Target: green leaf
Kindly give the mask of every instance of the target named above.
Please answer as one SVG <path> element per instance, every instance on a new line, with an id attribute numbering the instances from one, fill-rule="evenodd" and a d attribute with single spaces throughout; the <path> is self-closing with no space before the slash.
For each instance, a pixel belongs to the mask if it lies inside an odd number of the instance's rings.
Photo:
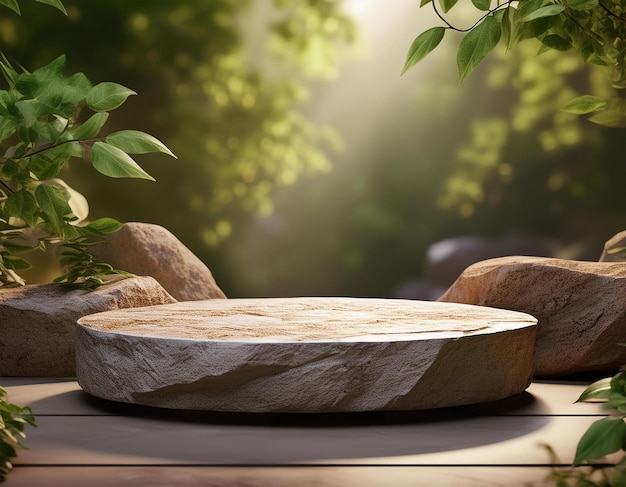
<path id="1" fill-rule="evenodd" d="M 420 0 L 420 8 L 432 2 L 434 0 Z"/>
<path id="2" fill-rule="evenodd" d="M 610 127 L 623 127 L 626 123 L 624 116 L 626 108 L 626 103 L 618 98 L 612 98 L 607 103 L 605 107 L 593 114 L 588 120 L 598 124 Z"/>
<path id="3" fill-rule="evenodd" d="M 62 103 L 76 105 L 83 101 L 92 88 L 92 84 L 85 74 L 81 72 L 73 74 L 71 77 L 62 80 L 62 83 L 59 87 L 59 91 L 62 95 Z"/>
<path id="4" fill-rule="evenodd" d="M 49 5 L 57 9 L 67 16 L 67 12 L 63 4 L 60 0 L 35 0 L 36 2 Z"/>
<path id="5" fill-rule="evenodd" d="M 500 40 L 501 32 L 501 25 L 494 16 L 491 15 L 486 18 L 466 35 L 461 42 L 459 48 L 457 55 L 457 62 L 460 78 L 461 84 L 477 66 L 495 47 Z"/>
<path id="6" fill-rule="evenodd" d="M 46 221 L 51 227 L 56 234 L 63 235 L 63 228 L 66 224 L 65 217 L 71 214 L 72 211 L 68 203 L 69 196 L 66 191 L 58 187 L 52 186 L 45 184 L 40 184 L 35 191 L 35 196 L 37 203 L 43 214 L 47 217 Z"/>
<path id="7" fill-rule="evenodd" d="M 8 83 L 11 88 L 15 85 L 15 82 L 18 76 L 19 76 L 17 72 L 13 67 L 4 54 L 0 52 L 0 68 L 4 76 Z"/>
<path id="8" fill-rule="evenodd" d="M 16 101 L 15 106 L 18 110 L 22 118 L 22 125 L 27 128 L 32 126 L 37 120 L 41 113 L 43 107 L 41 105 L 37 100 L 21 100 L 17 102 Z"/>
<path id="9" fill-rule="evenodd" d="M 599 6 L 599 0 L 566 0 L 567 5 L 574 10 L 584 11 L 587 10 L 591 10 Z"/>
<path id="10" fill-rule="evenodd" d="M 561 110 L 569 113 L 578 114 L 586 114 L 598 111 L 606 106 L 606 101 L 605 101 L 598 97 L 589 95 L 583 95 L 574 99 L 565 105 Z"/>
<path id="11" fill-rule="evenodd" d="M 604 406 L 605 408 L 610 409 L 614 409 L 623 412 L 626 408 L 626 396 L 617 392 L 610 391 L 608 399 Z"/>
<path id="12" fill-rule="evenodd" d="M 597 399 L 604 399 L 608 398 L 611 387 L 611 378 L 606 378 L 597 381 L 591 384 L 585 389 L 576 402 L 582 402 L 591 401 Z"/>
<path id="13" fill-rule="evenodd" d="M 46 157 L 43 155 L 35 155 L 28 160 L 30 160 L 29 167 L 33 175 L 37 180 L 42 181 L 50 179 L 55 177 L 59 174 L 63 167 L 69 159 L 70 157 L 53 159 Z"/>
<path id="14" fill-rule="evenodd" d="M 98 112 L 91 116 L 88 120 L 72 129 L 72 138 L 78 140 L 83 140 L 90 139 L 96 136 L 107 121 L 109 114 L 105 112 Z"/>
<path id="15" fill-rule="evenodd" d="M 29 158 L 28 168 L 36 177 L 40 181 L 52 179 L 57 176 L 71 157 L 81 157 L 82 151 L 79 142 L 72 141 L 72 142 L 65 143 L 52 146 L 38 154 Z"/>
<path id="16" fill-rule="evenodd" d="M 487 11 L 490 10 L 491 0 L 472 0 L 473 5 L 479 10 L 483 11 Z"/>
<path id="17" fill-rule="evenodd" d="M 71 219 L 74 221 L 83 221 L 88 217 L 89 211 L 89 206 L 87 200 L 82 194 L 75 190 L 64 181 L 58 178 L 47 180 L 46 183 L 47 184 L 60 188 L 67 194 L 67 203 L 71 211 Z M 74 231 L 67 228 L 65 228 L 67 238 L 70 233 L 74 233 Z"/>
<path id="18" fill-rule="evenodd" d="M 413 42 L 408 52 L 404 67 L 401 73 L 402 76 L 410 67 L 416 64 L 439 45 L 445 34 L 445 27 L 433 27 L 420 34 Z"/>
<path id="19" fill-rule="evenodd" d="M 518 22 L 525 17 L 534 11 L 542 7 L 543 3 L 543 0 L 526 0 L 519 3 L 518 8 L 516 12 L 516 21 Z"/>
<path id="20" fill-rule="evenodd" d="M 124 130 L 110 134 L 105 138 L 105 142 L 125 152 L 133 154 L 140 154 L 156 152 L 164 153 L 174 157 L 176 157 L 164 144 L 154 137 L 141 131 L 131 130 Z"/>
<path id="21" fill-rule="evenodd" d="M 136 95 L 136 92 L 116 83 L 108 82 L 103 82 L 93 87 L 88 93 L 86 99 L 87 105 L 92 109 L 99 112 L 112 110 L 122 105 L 130 95 Z"/>
<path id="22" fill-rule="evenodd" d="M 3 179 L 10 180 L 23 180 L 28 179 L 29 175 L 28 166 L 28 160 L 24 159 L 9 159 L 4 163 L 0 165 L 0 175 Z"/>
<path id="23" fill-rule="evenodd" d="M 458 0 L 439 0 L 444 13 L 446 13 L 456 4 Z"/>
<path id="24" fill-rule="evenodd" d="M 25 245 L 21 245 L 15 244 L 5 241 L 1 244 L 6 250 L 12 254 L 17 254 L 27 252 L 31 250 L 33 250 L 34 246 Z"/>
<path id="25" fill-rule="evenodd" d="M 513 7 L 509 7 L 501 11 L 502 13 L 501 21 L 502 27 L 502 37 L 507 49 L 511 47 L 511 41 L 513 37 L 514 18 L 516 9 Z"/>
<path id="26" fill-rule="evenodd" d="M 626 433 L 626 425 L 622 418 L 614 419 L 607 417 L 593 423 L 581 438 L 578 444 L 573 465 L 577 466 L 588 460 L 598 459 L 617 451 L 621 449 Z"/>
<path id="27" fill-rule="evenodd" d="M 3 260 L 5 265 L 8 269 L 17 270 L 26 270 L 31 268 L 33 266 L 29 262 L 21 258 L 8 254 L 3 256 Z"/>
<path id="28" fill-rule="evenodd" d="M 571 42 L 567 39 L 555 34 L 551 34 L 546 36 L 541 39 L 542 44 L 550 48 L 561 51 L 566 51 L 573 47 L 572 46 Z"/>
<path id="29" fill-rule="evenodd" d="M 554 22 L 556 18 L 550 17 L 544 17 L 528 22 L 518 23 L 515 34 L 515 43 L 525 39 L 538 38 L 554 27 Z"/>
<path id="30" fill-rule="evenodd" d="M 19 5 L 17 1 L 18 0 L 0 0 L 0 5 L 4 5 L 4 6 L 9 8 L 19 15 L 21 14 L 20 11 Z"/>
<path id="31" fill-rule="evenodd" d="M 49 90 L 50 84 L 63 79 L 63 72 L 65 68 L 66 60 L 66 56 L 62 55 L 53 60 L 49 64 L 38 69 L 31 73 L 26 72 L 19 75 L 16 81 L 15 88 L 27 98 L 33 98 L 37 96 L 41 90 Z"/>
<path id="32" fill-rule="evenodd" d="M 37 203 L 33 194 L 25 189 L 21 189 L 10 195 L 6 200 L 4 208 L 8 216 L 11 216 L 20 218 L 30 226 L 34 226 L 37 221 L 36 213 L 37 211 Z"/>
<path id="33" fill-rule="evenodd" d="M 15 457 L 17 454 L 15 448 L 11 445 L 3 441 L 0 441 L 0 458 L 4 457 L 6 458 Z"/>
<path id="34" fill-rule="evenodd" d="M 93 232 L 93 233 L 100 235 L 104 235 L 116 232 L 122 228 L 122 223 L 112 218 L 101 218 L 92 222 L 82 228 Z"/>
<path id="35" fill-rule="evenodd" d="M 526 16 L 521 19 L 520 22 L 527 22 L 546 17 L 551 17 L 557 15 L 561 13 L 565 10 L 565 6 L 558 4 L 552 4 L 540 8 L 532 12 Z"/>
<path id="36" fill-rule="evenodd" d="M 110 177 L 119 178 L 136 178 L 154 181 L 154 179 L 147 173 L 127 154 L 118 148 L 104 142 L 96 142 L 92 148 L 92 161 L 94 168 L 100 172 Z"/>
<path id="37" fill-rule="evenodd" d="M 623 371 L 616 374 L 611 380 L 611 390 L 615 392 L 619 393 L 626 396 L 626 375 Z"/>

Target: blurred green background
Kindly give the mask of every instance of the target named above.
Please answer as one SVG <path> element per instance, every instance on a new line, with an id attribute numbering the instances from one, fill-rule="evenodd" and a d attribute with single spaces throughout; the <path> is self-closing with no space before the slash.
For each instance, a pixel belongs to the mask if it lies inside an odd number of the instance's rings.
<path id="1" fill-rule="evenodd" d="M 431 11 L 419 8 L 419 0 L 162 0 L 65 0 L 68 17 L 37 3 L 24 3 L 21 18 L 5 10 L 0 21 L 0 33 L 6 55 L 32 70 L 66 52 L 69 74 L 82 70 L 94 83 L 113 80 L 140 93 L 113 114 L 106 130 L 139 129 L 158 137 L 180 157 L 175 161 L 156 155 L 137 159 L 158 181 L 109 180 L 79 161 L 62 177 L 89 199 L 92 217 L 112 216 L 123 221 L 144 221 L 164 225 L 209 266 L 222 290 L 230 297 L 315 295 L 396 296 L 402 284 L 424 280 L 427 248 L 435 242 L 452 237 L 477 236 L 494 239 L 512 235 L 552 241 L 555 256 L 596 260 L 605 240 L 624 228 L 624 131 L 620 128 L 606 128 L 557 110 L 578 93 L 605 93 L 611 89 L 601 72 L 585 69 L 574 54 L 553 51 L 536 56 L 537 46 L 529 42 L 511 54 L 497 53 L 459 87 L 453 41 L 445 44 L 401 78 L 399 74 L 412 39 L 434 22 Z"/>

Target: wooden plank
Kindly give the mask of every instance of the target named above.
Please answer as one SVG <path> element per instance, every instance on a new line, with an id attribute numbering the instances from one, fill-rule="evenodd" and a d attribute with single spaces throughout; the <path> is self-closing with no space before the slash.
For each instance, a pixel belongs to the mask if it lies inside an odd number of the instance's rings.
<path id="1" fill-rule="evenodd" d="M 10 475 L 5 485 L 9 487 L 30 487 L 34 486 L 57 487 L 84 487 L 136 486 L 169 487 L 173 486 L 232 487 L 344 487 L 348 486 L 371 487 L 414 487 L 419 486 L 440 487 L 485 487 L 527 487 L 532 482 L 540 485 L 550 473 L 550 469 L 545 467 L 395 467 L 352 467 L 230 468 L 184 467 L 63 467 L 17 468 Z"/>
<path id="2" fill-rule="evenodd" d="M 298 426 L 217 424 L 160 418 L 89 416 L 72 417 L 44 416 L 39 418 L 39 428 L 29 428 L 26 444 L 30 449 L 21 453 L 15 464 L 105 465 L 182 464 L 217 465 L 258 464 L 262 465 L 309 464 L 350 464 L 485 465 L 550 464 L 548 454 L 540 445 L 544 443 L 551 445 L 564 462 L 571 462 L 578 439 L 596 418 L 592 416 L 572 417 L 510 416 L 465 418 L 400 424 L 378 424 L 347 426 Z"/>
<path id="3" fill-rule="evenodd" d="M 111 414 L 106 411 L 95 408 L 90 404 L 88 396 L 81 389 L 75 379 L 9 378 L 0 378 L 0 385 L 7 390 L 8 396 L 11 402 L 19 405 L 31 407 L 35 415 L 50 414 Z"/>
<path id="4" fill-rule="evenodd" d="M 94 399 L 84 393 L 73 379 L 4 378 L 0 382 L 8 391 L 13 402 L 32 405 L 40 427 L 27 429 L 27 451 L 21 451 L 6 486 L 154 485 L 251 486 L 330 486 L 358 485 L 363 487 L 425 485 L 444 486 L 525 485 L 529 482 L 541 483 L 548 473 L 551 460 L 542 443 L 552 445 L 564 465 L 571 462 L 578 439 L 590 424 L 604 413 L 599 404 L 573 404 L 587 383 L 534 382 L 522 395 L 492 403 L 433 411 L 328 415 L 250 415 L 162 410 L 122 405 Z"/>

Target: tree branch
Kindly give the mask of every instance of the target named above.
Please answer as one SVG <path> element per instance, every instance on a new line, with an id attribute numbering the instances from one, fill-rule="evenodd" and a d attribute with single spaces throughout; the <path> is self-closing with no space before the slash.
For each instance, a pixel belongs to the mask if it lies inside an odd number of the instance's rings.
<path id="1" fill-rule="evenodd" d="M 87 143 L 96 142 L 102 139 L 87 139 L 83 140 L 79 139 L 73 139 L 65 141 L 55 144 L 51 144 L 38 149 L 27 152 L 22 156 L 15 159 L 25 159 L 44 152 L 61 146 L 68 143 L 77 142 Z M 0 162 L 3 162 L 9 159 L 13 159 L 13 157 L 0 157 Z"/>
<path id="2" fill-rule="evenodd" d="M 475 28 L 479 24 L 487 17 L 492 14 L 499 10 L 509 7 L 511 3 L 516 0 L 508 0 L 505 2 L 496 6 L 495 8 L 489 10 L 483 15 L 470 27 L 465 29 L 457 28 L 447 21 L 443 15 L 438 9 L 436 5 L 436 0 L 432 0 L 431 3 L 434 10 L 439 19 L 446 24 L 447 28 L 459 32 L 463 33 L 468 32 Z"/>
<path id="3" fill-rule="evenodd" d="M 7 191 L 12 194 L 14 191 L 8 184 L 1 180 L 0 181 L 0 186 L 1 186 Z"/>
<path id="4" fill-rule="evenodd" d="M 609 15 L 618 19 L 622 21 L 626 22 L 626 18 L 622 17 L 623 16 L 618 15 L 612 11 L 601 2 L 599 2 L 599 4 L 603 10 L 609 14 Z"/>

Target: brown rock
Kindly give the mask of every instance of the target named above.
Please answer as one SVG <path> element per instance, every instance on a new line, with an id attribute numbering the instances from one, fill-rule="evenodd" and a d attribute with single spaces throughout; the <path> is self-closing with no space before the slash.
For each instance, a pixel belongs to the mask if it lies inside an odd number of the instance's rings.
<path id="1" fill-rule="evenodd" d="M 618 345 L 626 339 L 626 263 L 600 263 L 544 258 L 515 256 L 487 260 L 470 266 L 439 300 L 443 302 L 453 302 L 487 306 L 524 312 L 536 317 L 538 321 L 538 331 L 535 352 L 535 375 L 549 377 L 588 371 L 612 371 L 626 363 L 626 347 Z"/>
<path id="2" fill-rule="evenodd" d="M 58 284 L 31 285 L 27 286 L 0 290 L 0 376 L 37 376 L 58 377 L 75 375 L 75 345 L 76 323 L 78 318 L 93 313 L 124 308 L 170 303 L 176 302 L 152 277 L 134 277 L 126 279 L 117 279 L 91 292 L 80 290 L 64 292 Z"/>
<path id="3" fill-rule="evenodd" d="M 408 410 L 461 405 L 499 399 L 522 392 L 530 383 L 533 365 L 532 354 L 536 332 L 536 320 L 527 314 L 459 304 L 385 299 L 345 298 L 261 298 L 198 301 L 101 313 L 81 318 L 77 334 L 77 377 L 84 390 L 95 396 L 117 401 L 169 408 L 248 412 L 334 412 L 380 410 Z"/>
<path id="4" fill-rule="evenodd" d="M 622 231 L 614 236 L 605 243 L 603 251 L 599 261 L 602 262 L 626 262 L 626 231 Z"/>
<path id="5" fill-rule="evenodd" d="M 187 301 L 220 298 L 226 297 L 216 283 L 210 270 L 170 232 L 161 226 L 144 223 L 133 222 L 125 223 L 120 231 L 109 235 L 103 243 L 92 248 L 94 255 L 117 268 L 138 275 L 154 277 L 177 301 Z"/>

